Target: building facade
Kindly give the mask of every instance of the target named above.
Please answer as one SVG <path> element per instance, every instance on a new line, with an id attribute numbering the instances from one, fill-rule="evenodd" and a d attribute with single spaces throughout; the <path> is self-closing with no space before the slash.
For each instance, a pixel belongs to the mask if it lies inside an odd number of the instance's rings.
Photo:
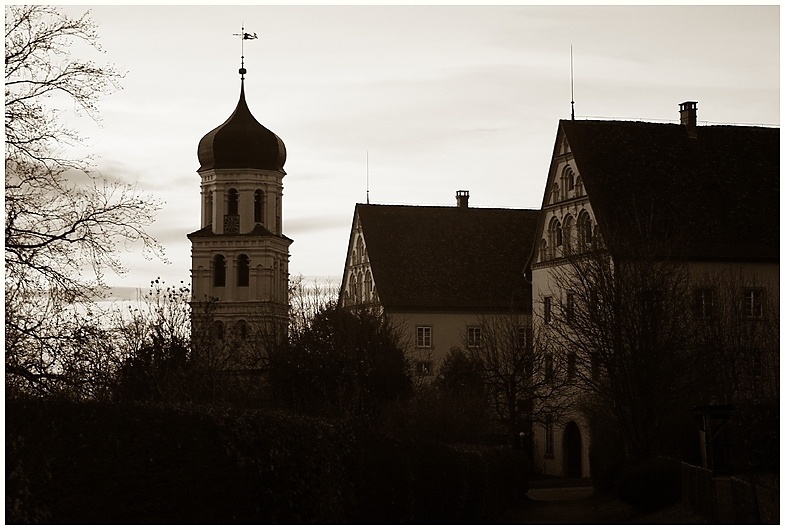
<path id="1" fill-rule="evenodd" d="M 524 273 L 538 214 L 536 210 L 469 208 L 469 191 L 457 191 L 457 207 L 401 206 L 356 204 L 339 298 L 340 307 L 376 307 L 394 319 L 401 334 L 416 374 L 427 379 L 436 373 L 442 361 L 452 348 L 469 348 L 482 342 L 483 321 L 495 317 L 515 318 L 528 327 L 531 310 L 531 296 L 528 283 L 524 282 Z"/>
<path id="2" fill-rule="evenodd" d="M 595 259 L 599 252 L 612 275 L 623 264 L 651 260 L 685 273 L 672 273 L 651 290 L 652 297 L 676 284 L 692 302 L 675 320 L 710 319 L 718 322 L 721 307 L 730 307 L 728 323 L 742 330 L 756 326 L 755 340 L 762 341 L 765 325 L 778 328 L 779 274 L 779 128 L 697 125 L 697 102 L 681 103 L 679 124 L 609 121 L 561 121 L 556 136 L 531 263 L 534 328 L 546 334 L 560 325 L 582 329 L 577 321 L 577 303 L 596 306 L 598 293 L 588 293 L 582 301 L 563 278 L 580 270 L 575 264 Z M 534 460 L 537 471 L 560 476 L 591 476 L 593 426 L 576 398 L 576 406 L 535 429 Z M 563 360 L 560 364 L 576 372 L 574 391 L 577 397 L 606 369 L 592 351 L 573 351 L 580 340 L 569 341 L 569 332 L 559 331 L 562 346 L 552 353 Z M 763 346 L 711 344 L 713 355 L 725 350 L 736 357 L 742 349 L 756 351 L 752 370 L 779 373 L 778 332 L 776 343 Z M 732 390 L 716 398 L 722 402 L 740 399 L 742 370 L 734 360 Z M 778 383 L 771 381 L 765 386 L 778 396 Z M 661 303 L 643 296 L 640 305 Z M 754 384 L 763 385 L 760 373 Z M 741 331 L 733 335 L 754 335 Z"/>

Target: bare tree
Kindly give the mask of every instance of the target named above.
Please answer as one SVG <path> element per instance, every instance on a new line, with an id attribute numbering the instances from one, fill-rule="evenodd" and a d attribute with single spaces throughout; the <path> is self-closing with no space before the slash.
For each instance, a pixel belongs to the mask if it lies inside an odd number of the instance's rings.
<path id="1" fill-rule="evenodd" d="M 5 163 L 6 371 L 14 376 L 6 381 L 38 394 L 52 389 L 51 381 L 79 386 L 81 379 L 70 377 L 66 368 L 75 352 L 61 346 L 71 337 L 79 333 L 84 315 L 95 314 L 93 302 L 105 290 L 104 273 L 108 270 L 123 274 L 124 268 L 118 256 L 125 248 L 140 244 L 146 255 L 163 255 L 159 244 L 145 232 L 159 206 L 149 197 L 138 194 L 133 186 L 90 174 L 90 159 L 69 157 L 64 149 L 82 141 L 78 134 L 64 125 L 60 109 L 47 107 L 48 101 L 69 104 L 96 120 L 98 97 L 118 87 L 121 74 L 111 66 L 102 66 L 70 56 L 72 45 L 78 41 L 100 51 L 95 27 L 87 14 L 74 20 L 52 6 L 7 6 L 5 22 L 5 122 L 6 152 Z"/>
<path id="2" fill-rule="evenodd" d="M 611 256 L 603 246 L 597 245 L 585 252 L 567 256 L 562 264 L 553 268 L 550 275 L 551 292 L 540 301 L 546 312 L 542 329 L 554 354 L 561 357 L 578 395 L 584 396 L 584 404 L 599 407 L 614 418 L 630 457 L 645 457 L 657 454 L 669 441 L 682 414 L 694 395 L 695 358 L 688 354 L 692 336 L 689 270 L 684 262 L 671 258 L 668 248 L 651 241 L 627 250 L 623 256 Z"/>
<path id="3" fill-rule="evenodd" d="M 695 275 L 693 282 L 693 313 L 695 328 L 695 350 L 701 353 L 705 363 L 700 370 L 708 382 L 705 398 L 707 403 L 718 404 L 744 403 L 757 404 L 779 401 L 779 362 L 780 340 L 779 299 L 778 285 L 741 266 L 728 265 L 722 269 Z"/>
<path id="4" fill-rule="evenodd" d="M 572 394 L 569 390 L 567 373 L 554 365 L 560 361 L 552 356 L 539 336 L 533 336 L 530 316 L 513 314 L 483 315 L 478 317 L 479 326 L 474 336 L 465 338 L 464 347 L 470 358 L 481 370 L 486 396 L 497 420 L 502 424 L 511 440 L 517 440 L 520 433 L 531 434 L 533 423 L 545 424 L 547 418 L 557 418 L 572 404 Z"/>

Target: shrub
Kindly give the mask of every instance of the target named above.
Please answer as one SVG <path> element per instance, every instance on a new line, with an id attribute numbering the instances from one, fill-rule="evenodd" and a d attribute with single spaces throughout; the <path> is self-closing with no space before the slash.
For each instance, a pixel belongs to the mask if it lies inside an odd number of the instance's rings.
<path id="1" fill-rule="evenodd" d="M 660 458 L 655 458 L 633 465 L 622 471 L 617 480 L 617 488 L 619 499 L 639 511 L 648 513 L 671 505 L 679 502 L 681 494 L 681 473 L 678 461 Z"/>
<path id="2" fill-rule="evenodd" d="M 352 311 L 331 307 L 323 310 L 291 337 L 288 346 L 271 351 L 269 358 L 270 366 L 269 379 L 273 393 L 285 406 L 302 413 L 344 417 L 368 415 L 380 404 L 408 396 L 411 390 L 411 381 L 404 351 L 400 348 L 395 328 L 385 316 L 368 311 Z"/>
<path id="3" fill-rule="evenodd" d="M 452 523 L 485 522 L 515 499 L 523 471 L 520 454 L 501 449 L 468 450 L 438 443 L 390 437 L 353 427 L 344 421 L 331 421 L 279 412 L 179 406 L 7 400 L 6 405 L 6 524 L 253 524 Z"/>

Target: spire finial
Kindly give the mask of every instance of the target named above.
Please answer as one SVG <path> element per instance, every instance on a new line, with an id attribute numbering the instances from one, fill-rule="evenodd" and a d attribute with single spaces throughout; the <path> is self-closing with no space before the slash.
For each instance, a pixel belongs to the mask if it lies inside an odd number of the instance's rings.
<path id="1" fill-rule="evenodd" d="M 237 34 L 233 34 L 233 36 L 239 36 L 241 39 L 241 67 L 239 70 L 241 77 L 241 81 L 244 81 L 244 76 L 247 71 L 244 67 L 244 40 L 253 40 L 258 38 L 256 33 L 253 34 L 245 32 L 244 25 L 241 25 L 241 33 Z"/>

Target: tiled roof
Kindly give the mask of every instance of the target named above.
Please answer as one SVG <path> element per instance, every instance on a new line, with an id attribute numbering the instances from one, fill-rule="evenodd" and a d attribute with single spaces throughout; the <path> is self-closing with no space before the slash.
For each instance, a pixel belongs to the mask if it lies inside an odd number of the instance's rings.
<path id="1" fill-rule="evenodd" d="M 634 226 L 643 226 L 646 236 L 678 242 L 684 256 L 694 260 L 710 260 L 779 261 L 779 205 L 780 177 L 779 128 L 732 126 L 700 126 L 694 139 L 688 138 L 686 127 L 680 125 L 614 121 L 565 121 L 559 123 L 567 138 L 601 231 L 613 253 L 640 240 L 641 231 L 635 231 Z"/>
<path id="2" fill-rule="evenodd" d="M 524 271 L 535 233 L 539 210 L 377 205 L 357 204 L 356 211 L 359 216 L 378 296 L 386 309 L 479 311 L 490 310 L 531 309 L 531 289 L 524 279 Z"/>

